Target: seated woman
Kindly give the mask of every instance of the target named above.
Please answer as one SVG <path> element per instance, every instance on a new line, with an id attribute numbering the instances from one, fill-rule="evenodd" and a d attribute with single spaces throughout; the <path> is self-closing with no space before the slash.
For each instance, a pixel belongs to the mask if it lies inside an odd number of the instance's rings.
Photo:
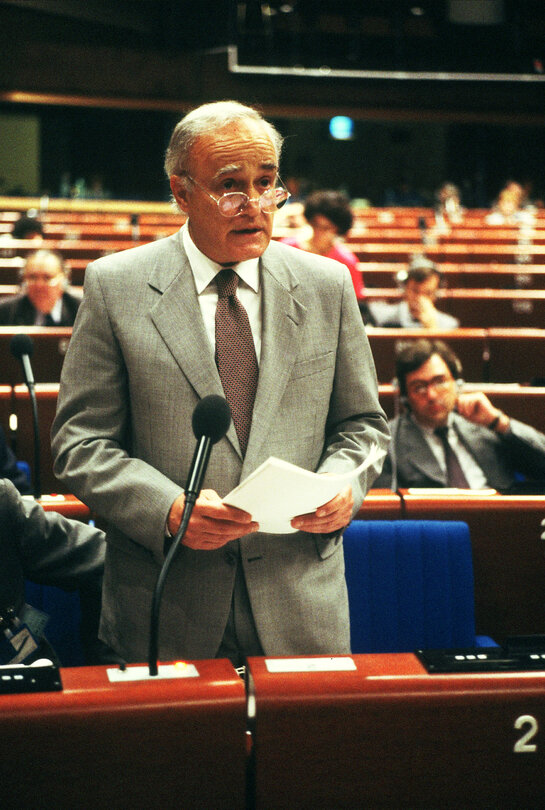
<path id="1" fill-rule="evenodd" d="M 348 200 L 343 193 L 332 190 L 313 191 L 307 198 L 304 205 L 304 216 L 310 227 L 309 235 L 305 236 L 284 237 L 281 241 L 304 250 L 336 260 L 346 265 L 350 272 L 358 300 L 362 300 L 365 296 L 365 289 L 362 275 L 357 266 L 359 260 L 347 247 L 340 243 L 340 239 L 351 229 L 353 221 L 353 214 Z"/>

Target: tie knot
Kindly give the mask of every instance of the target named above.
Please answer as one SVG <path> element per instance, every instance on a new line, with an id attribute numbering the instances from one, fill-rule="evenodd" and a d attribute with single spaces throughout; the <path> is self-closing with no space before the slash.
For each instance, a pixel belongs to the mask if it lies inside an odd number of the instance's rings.
<path id="1" fill-rule="evenodd" d="M 443 441 L 448 439 L 448 427 L 447 425 L 443 425 L 436 428 L 435 428 L 434 432 L 439 438 L 443 440 Z"/>
<path id="2" fill-rule="evenodd" d="M 220 298 L 228 297 L 236 295 L 238 284 L 238 276 L 232 268 L 224 268 L 216 275 L 216 281 L 219 299 Z"/>

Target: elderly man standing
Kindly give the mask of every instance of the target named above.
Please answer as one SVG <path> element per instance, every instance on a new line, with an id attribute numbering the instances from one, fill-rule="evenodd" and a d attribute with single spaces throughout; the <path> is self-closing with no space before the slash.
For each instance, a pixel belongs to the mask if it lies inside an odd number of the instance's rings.
<path id="1" fill-rule="evenodd" d="M 233 412 L 233 425 L 213 449 L 203 488 L 166 583 L 161 613 L 160 655 L 163 659 L 228 657 L 238 666 L 250 654 L 346 653 L 349 649 L 349 623 L 341 536 L 379 471 L 380 464 L 368 467 L 353 485 L 313 512 L 293 519 L 294 534 L 262 534 L 252 516 L 221 501 L 227 493 L 271 455 L 320 473 L 352 471 L 365 459 L 372 445 L 386 447 L 389 432 L 378 398 L 374 366 L 349 273 L 334 262 L 271 241 L 273 213 L 289 197 L 278 176 L 281 137 L 256 110 L 233 102 L 218 102 L 198 107 L 177 123 L 164 161 L 174 199 L 189 220 L 174 236 L 91 263 L 86 271 L 84 297 L 64 364 L 53 441 L 56 474 L 109 523 L 101 631 L 103 640 L 128 661 L 146 660 L 150 601 L 169 535 L 179 527 L 184 501 L 184 487 L 195 448 L 190 419 L 197 402 L 207 394 L 226 395 Z"/>

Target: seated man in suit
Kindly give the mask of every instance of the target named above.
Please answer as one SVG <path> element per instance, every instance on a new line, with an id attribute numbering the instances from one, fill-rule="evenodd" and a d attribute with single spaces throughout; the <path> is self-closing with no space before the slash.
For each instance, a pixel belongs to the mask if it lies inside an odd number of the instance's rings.
<path id="1" fill-rule="evenodd" d="M 23 291 L 19 294 L 6 299 L 0 303 L 0 325 L 5 326 L 25 325 L 50 326 L 73 326 L 81 298 L 67 291 L 68 281 L 68 274 L 60 255 L 50 250 L 40 249 L 28 255 L 22 273 Z"/>
<path id="2" fill-rule="evenodd" d="M 382 473 L 375 483 L 375 487 L 400 488 L 456 487 L 476 489 L 490 487 L 505 493 L 512 489 L 521 475 L 538 482 L 545 482 L 545 435 L 533 428 L 510 417 L 493 406 L 484 393 L 460 390 L 462 368 L 459 359 L 444 342 L 420 339 L 402 344 L 396 359 L 396 375 L 404 411 L 390 422 L 392 438 Z"/>
<path id="3" fill-rule="evenodd" d="M 406 277 L 402 279 L 404 295 L 403 299 L 397 303 L 390 303 L 383 301 L 368 302 L 368 310 L 369 324 L 377 327 L 400 328 L 421 328 L 439 330 L 457 328 L 460 324 L 458 319 L 437 309 L 435 303 L 442 274 L 436 264 L 424 257 L 420 256 L 413 259 L 407 272 Z"/>
<path id="4" fill-rule="evenodd" d="M 24 579 L 43 584 L 52 585 L 68 590 L 79 588 L 86 598 L 82 604 L 82 638 L 90 664 L 99 662 L 100 645 L 97 640 L 101 588 L 105 549 L 104 535 L 100 530 L 78 521 L 68 519 L 55 512 L 45 512 L 34 499 L 23 499 L 9 480 L 0 478 L 0 554 L 2 562 L 0 569 L 0 664 L 15 663 L 28 663 L 44 656 L 55 661 L 55 655 L 43 633 L 44 615 L 25 603 Z"/>

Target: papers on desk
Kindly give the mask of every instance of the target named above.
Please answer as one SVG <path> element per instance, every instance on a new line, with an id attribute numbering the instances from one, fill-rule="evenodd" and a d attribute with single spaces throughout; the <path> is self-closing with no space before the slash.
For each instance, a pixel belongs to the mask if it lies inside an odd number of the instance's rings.
<path id="1" fill-rule="evenodd" d="M 277 534 L 292 533 L 296 531 L 289 523 L 295 516 L 314 512 L 316 508 L 326 503 L 350 484 L 367 468 L 385 455 L 385 451 L 373 444 L 367 457 L 358 468 L 342 474 L 322 474 L 314 473 L 282 460 L 271 456 L 224 498 L 223 502 L 247 511 L 260 525 L 260 532 Z"/>

